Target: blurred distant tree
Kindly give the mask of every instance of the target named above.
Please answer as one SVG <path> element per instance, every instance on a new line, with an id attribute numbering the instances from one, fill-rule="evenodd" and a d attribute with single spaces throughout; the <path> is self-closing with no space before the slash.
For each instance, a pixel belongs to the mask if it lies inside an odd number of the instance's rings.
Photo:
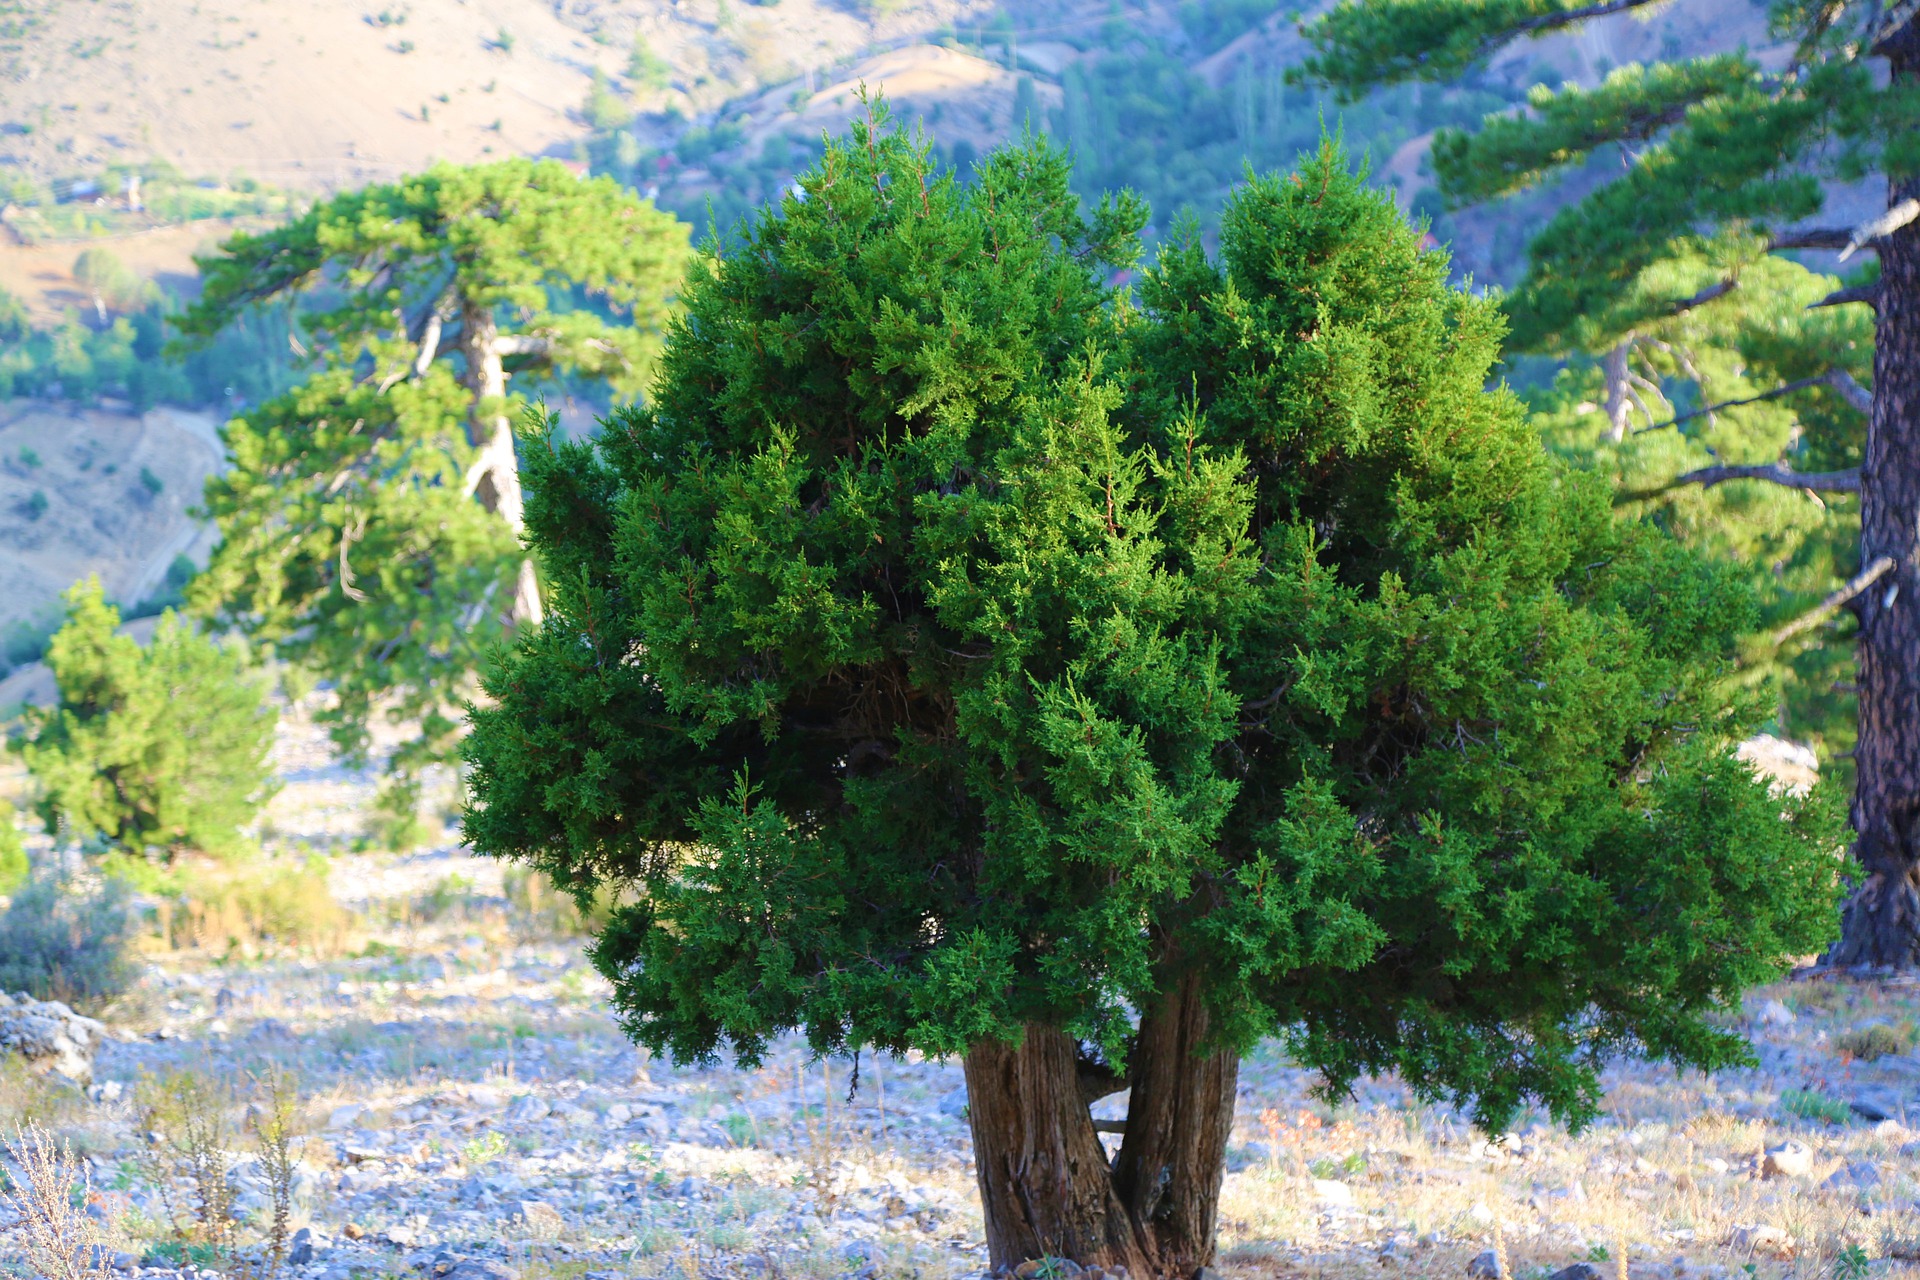
<path id="1" fill-rule="evenodd" d="M 201 635 L 169 609 L 146 646 L 119 632 L 120 613 L 104 600 L 99 579 L 88 579 L 67 592 L 67 620 L 50 642 L 45 659 L 59 690 L 55 707 L 29 713 L 21 752 L 36 785 L 38 810 L 49 830 L 163 859 L 188 851 L 227 854 L 241 846 L 241 831 L 271 792 L 270 752 L 276 719 L 261 679 L 248 671 L 244 655 Z"/>
<path id="2" fill-rule="evenodd" d="M 1688 466 L 1661 479 L 1660 487 L 1772 485 L 1805 492 L 1858 494 L 1859 542 L 1842 584 L 1802 625 L 1782 626 L 1773 637 L 1787 641 L 1844 604 L 1856 620 L 1858 708 L 1853 816 L 1859 875 L 1834 963 L 1920 966 L 1920 504 L 1920 9 L 1910 0 L 1770 0 L 1771 32 L 1788 46 L 1780 62 L 1743 51 L 1618 68 L 1596 87 L 1535 88 L 1528 112 L 1489 116 L 1477 131 L 1444 130 L 1433 140 L 1433 170 L 1455 203 L 1501 198 L 1575 171 L 1595 158 L 1619 158 L 1618 173 L 1555 216 L 1531 245 L 1529 273 L 1506 302 L 1520 349 L 1601 354 L 1608 437 L 1624 443 L 1636 396 L 1685 379 L 1694 406 L 1661 404 L 1665 419 L 1699 425 Z M 1654 5 L 1659 0 L 1344 0 L 1307 30 L 1318 51 L 1305 71 L 1352 96 L 1393 81 L 1455 79 L 1510 43 Z M 1885 176 L 1886 210 L 1851 228 L 1813 225 L 1833 183 Z M 1696 310 L 1724 317 L 1685 323 L 1711 329 L 1738 361 L 1714 372 L 1685 368 L 1686 347 L 1668 339 L 1675 318 Z M 1810 249 L 1878 255 L 1854 280 L 1817 282 L 1767 256 Z M 1748 406 L 1780 399 L 1797 408 L 1801 430 L 1769 429 Z M 1783 324 L 1763 313 L 1843 307 L 1842 320 Z M 1636 449 L 1620 465 L 1639 469 Z"/>
<path id="3" fill-rule="evenodd" d="M 515 159 L 476 167 L 449 167 L 325 200 L 283 228 L 233 238 L 202 262 L 204 295 L 179 321 L 182 331 L 203 341 L 264 304 L 295 305 L 314 368 L 304 383 L 226 424 L 232 468 L 208 483 L 205 505 L 221 529 L 222 543 L 189 594 L 192 608 L 272 646 L 279 657 L 331 683 L 338 702 L 327 714 L 335 741 L 352 759 L 366 758 L 374 705 L 422 730 L 393 754 L 392 812 L 410 815 L 414 770 L 451 754 L 453 711 L 483 653 L 514 625 L 539 622 L 543 608 L 533 564 L 519 551 L 522 505 L 509 378 L 570 375 L 604 379 L 617 394 L 636 395 L 649 376 L 687 251 L 687 228 L 606 179 L 582 180 L 558 162 Z"/>

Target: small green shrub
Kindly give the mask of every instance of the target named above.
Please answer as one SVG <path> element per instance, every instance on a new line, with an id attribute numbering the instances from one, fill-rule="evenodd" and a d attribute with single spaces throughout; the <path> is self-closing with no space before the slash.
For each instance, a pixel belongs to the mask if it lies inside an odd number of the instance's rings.
<path id="1" fill-rule="evenodd" d="M 1857 1059 L 1868 1062 L 1909 1052 L 1914 1044 L 1911 1029 L 1882 1023 L 1872 1023 L 1842 1032 L 1834 1041 L 1837 1048 Z"/>
<path id="2" fill-rule="evenodd" d="M 19 456 L 22 464 L 29 468 L 38 468 L 43 462 L 35 449 L 30 447 L 22 447 Z"/>
<path id="3" fill-rule="evenodd" d="M 30 864 L 16 820 L 16 810 L 10 802 L 0 800 L 0 894 L 10 894 L 27 880 L 30 870 Z"/>
<path id="4" fill-rule="evenodd" d="M 50 501 L 44 491 L 36 489 L 24 505 L 24 510 L 28 519 L 36 521 L 44 516 L 50 505 Z"/>
<path id="5" fill-rule="evenodd" d="M 152 494 L 159 495 L 164 489 L 164 482 L 149 468 L 142 466 L 139 476 L 139 480 L 142 486 Z"/>
<path id="6" fill-rule="evenodd" d="M 1852 1117 L 1852 1111 L 1846 1103 L 1813 1090 L 1795 1089 L 1783 1092 L 1780 1099 L 1781 1108 L 1788 1113 L 1802 1119 L 1836 1125 L 1846 1124 Z"/>
<path id="7" fill-rule="evenodd" d="M 263 685 L 249 673 L 243 655 L 203 637 L 169 611 L 164 613 L 147 647 L 117 632 L 121 615 L 106 602 L 96 577 L 67 592 L 67 620 L 48 645 L 47 657 L 60 697 L 53 709 L 29 711 L 22 754 L 39 792 L 37 807 L 49 830 L 62 830 L 87 845 L 117 846 L 166 861 L 189 849 L 225 856 L 243 847 L 240 831 L 271 792 L 269 754 L 276 722 Z"/>
<path id="8" fill-rule="evenodd" d="M 0 920 L 0 991 L 25 993 L 42 1000 L 60 1000 L 84 1012 L 95 1012 L 125 993 L 138 975 L 131 949 L 138 922 L 126 884 L 112 877 L 88 889 L 49 871 L 30 877 L 16 892 Z"/>

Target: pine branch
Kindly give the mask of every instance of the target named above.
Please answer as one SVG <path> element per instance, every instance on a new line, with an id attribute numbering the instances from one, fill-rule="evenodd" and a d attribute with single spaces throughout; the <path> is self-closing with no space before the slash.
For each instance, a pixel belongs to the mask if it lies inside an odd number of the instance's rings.
<path id="1" fill-rule="evenodd" d="M 1828 373 L 1828 383 L 1835 392 L 1851 406 L 1863 414 L 1871 416 L 1873 404 L 1871 393 L 1859 384 L 1847 370 L 1837 367 Z"/>
<path id="2" fill-rule="evenodd" d="M 1485 44 L 1489 53 L 1519 36 L 1546 31 L 1588 20 L 1645 7 L 1661 0 L 1604 0 L 1604 2 L 1555 13 L 1537 15 L 1510 26 L 1496 36 L 1490 36 Z"/>
<path id="3" fill-rule="evenodd" d="M 1895 559 L 1883 555 L 1848 582 L 1827 597 L 1814 609 L 1794 620 L 1775 632 L 1772 638 L 1773 644 L 1777 646 L 1797 635 L 1818 625 L 1834 612 L 1854 598 L 1895 567 Z"/>
<path id="4" fill-rule="evenodd" d="M 1860 485 L 1860 472 L 1858 468 L 1818 473 L 1798 473 L 1780 462 L 1754 465 L 1717 465 L 1685 473 L 1657 489 L 1631 495 L 1635 497 L 1649 496 L 1687 485 L 1697 485 L 1704 489 L 1732 480 L 1756 480 L 1802 490 L 1850 492 L 1858 492 Z"/>
<path id="5" fill-rule="evenodd" d="M 1669 309 L 1669 315 L 1678 316 L 1722 297 L 1738 288 L 1739 282 L 1737 278 L 1730 278 L 1707 287 L 1688 298 L 1673 303 Z"/>
<path id="6" fill-rule="evenodd" d="M 1844 228 L 1806 228 L 1785 233 L 1772 239 L 1769 244 L 1769 251 L 1812 249 L 1836 250 L 1845 248 L 1853 234 Z"/>
<path id="7" fill-rule="evenodd" d="M 1920 198 L 1909 198 L 1891 207 L 1883 214 L 1856 227 L 1839 256 L 1842 262 L 1871 241 L 1885 237 L 1920 218 Z"/>
<path id="8" fill-rule="evenodd" d="M 1798 380 L 1750 397 L 1720 402 L 1676 416 L 1668 421 L 1641 429 L 1632 434 L 1643 434 L 1647 432 L 1665 429 L 1730 408 L 1739 407 L 1772 399 L 1815 386 L 1827 381 L 1827 375 L 1822 375 Z"/>
<path id="9" fill-rule="evenodd" d="M 1833 368 L 1822 374 L 1797 380 L 1750 397 L 1720 402 L 1681 414 L 1665 422 L 1635 431 L 1635 435 L 1668 428 L 1727 409 L 1765 401 L 1824 384 L 1829 386 L 1850 405 L 1864 413 L 1871 413 L 1871 395 L 1843 369 Z"/>
<path id="10" fill-rule="evenodd" d="M 1880 292 L 1878 281 L 1871 283 L 1853 286 L 1833 291 L 1818 301 L 1808 304 L 1808 310 L 1860 302 L 1878 310 Z"/>

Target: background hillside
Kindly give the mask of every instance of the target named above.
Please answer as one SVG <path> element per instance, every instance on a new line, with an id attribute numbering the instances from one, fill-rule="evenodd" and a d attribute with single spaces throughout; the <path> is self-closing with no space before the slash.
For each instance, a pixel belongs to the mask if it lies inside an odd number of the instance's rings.
<path id="1" fill-rule="evenodd" d="M 1467 85 L 1400 89 L 1347 105 L 1284 83 L 1304 49 L 1296 25 L 1309 11 L 1261 0 L 1072 0 L 997 5 L 979 0 L 416 0 L 383 4 L 254 0 L 0 0 L 0 397 L 13 396 L 0 418 L 0 542 L 13 557 L 0 596 L 6 662 L 31 658 L 65 576 L 97 568 L 126 605 L 161 596 L 175 559 L 205 552 L 189 515 L 213 422 L 284 387 L 302 351 L 294 333 L 264 317 L 183 363 L 165 350 L 165 315 L 197 291 L 194 260 L 235 230 L 270 225 L 316 196 L 449 161 L 519 154 L 557 157 L 626 182 L 704 230 L 725 228 L 782 190 L 853 111 L 861 85 L 886 93 L 898 117 L 925 127 L 945 160 L 962 167 L 999 140 L 1033 127 L 1072 147 L 1083 194 L 1132 185 L 1153 203 L 1155 236 L 1185 209 L 1207 225 L 1244 166 L 1281 167 L 1331 129 L 1454 251 L 1458 273 L 1496 284 L 1516 277 L 1530 230 L 1585 187 L 1582 176 L 1494 210 L 1445 211 L 1430 189 L 1423 162 L 1433 129 L 1513 108 L 1535 82 L 1596 81 L 1617 65 L 1666 53 L 1766 45 L 1763 14 L 1745 0 L 1593 23 L 1579 33 L 1516 45 Z M 132 456 L 182 422 L 201 423 L 193 445 L 169 453 L 161 499 L 145 507 L 81 459 Z M 559 388 L 590 397 L 570 412 L 589 422 L 591 388 Z M 19 461 L 22 448 L 47 460 L 42 472 Z"/>

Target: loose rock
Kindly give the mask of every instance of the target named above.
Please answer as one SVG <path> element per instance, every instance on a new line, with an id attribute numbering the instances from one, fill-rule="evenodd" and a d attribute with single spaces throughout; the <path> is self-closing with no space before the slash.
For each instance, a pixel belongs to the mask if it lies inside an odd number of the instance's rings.
<path id="1" fill-rule="evenodd" d="M 1730 1238 L 1731 1247 L 1740 1254 L 1750 1256 L 1758 1254 L 1781 1260 L 1791 1259 L 1796 1251 L 1796 1240 L 1781 1228 L 1763 1224 L 1735 1227 Z"/>
<path id="2" fill-rule="evenodd" d="M 36 1074 L 57 1073 L 84 1086 L 91 1083 L 95 1053 L 107 1030 L 101 1022 L 79 1015 L 61 1001 L 37 1001 L 28 996 L 0 994 L 0 1050 L 20 1056 Z"/>
<path id="3" fill-rule="evenodd" d="M 1793 1140 L 1788 1140 L 1766 1150 L 1762 1164 L 1761 1175 L 1763 1179 L 1805 1176 L 1811 1169 L 1812 1153 L 1804 1144 Z"/>

